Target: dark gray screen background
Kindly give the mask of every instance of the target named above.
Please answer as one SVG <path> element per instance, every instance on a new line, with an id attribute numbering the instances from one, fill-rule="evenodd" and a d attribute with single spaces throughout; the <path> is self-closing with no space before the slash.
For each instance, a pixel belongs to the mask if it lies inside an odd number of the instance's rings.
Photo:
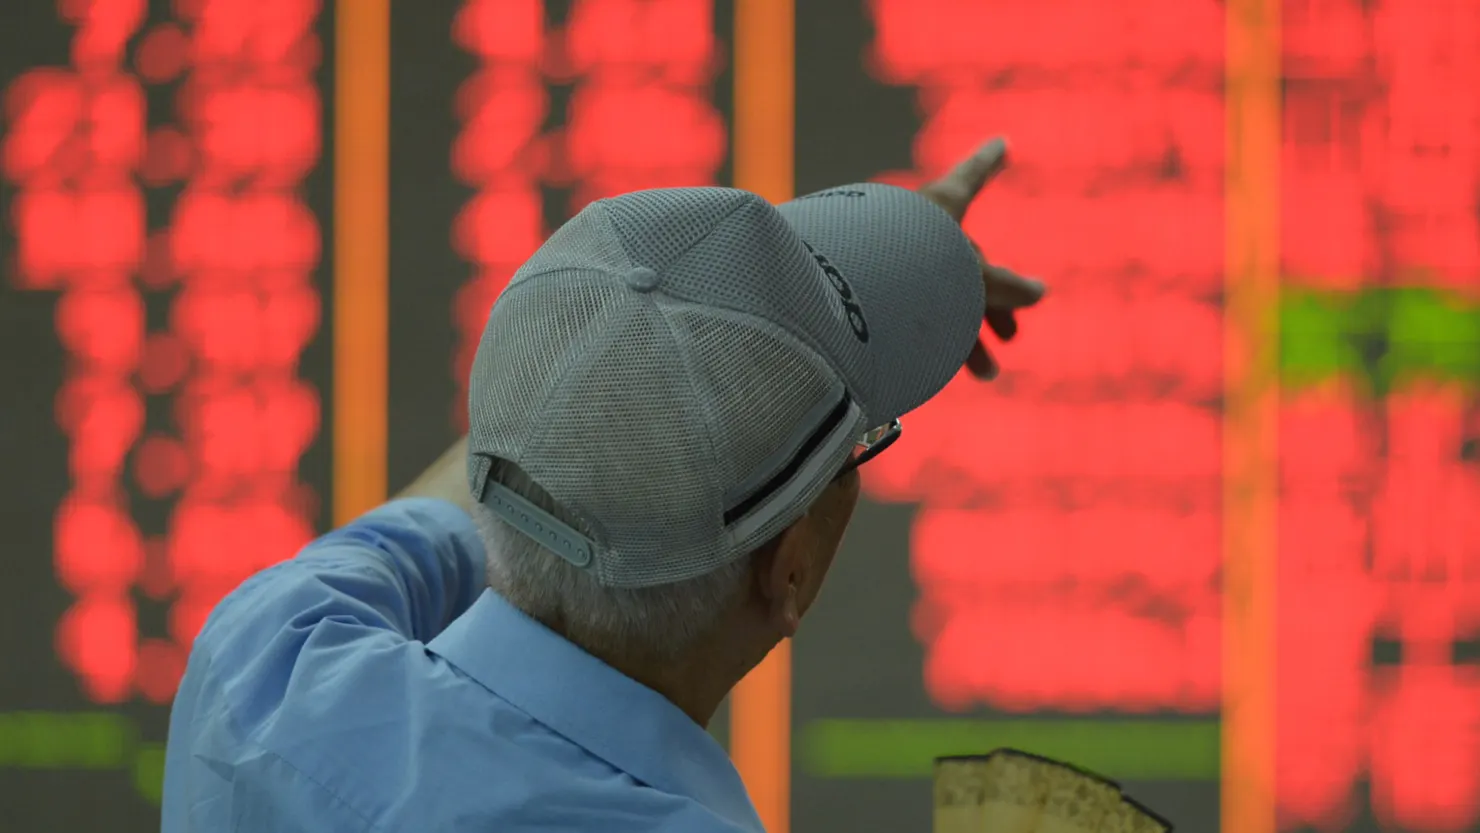
<path id="1" fill-rule="evenodd" d="M 452 94 L 476 64 L 448 39 L 456 3 L 394 3 L 393 22 L 391 221 L 390 483 L 394 490 L 408 481 L 453 439 L 450 308 L 456 289 L 472 272 L 450 249 L 449 234 L 456 211 L 472 192 L 449 173 L 449 149 L 458 128 L 452 117 Z M 8 472 L 0 481 L 0 506 L 9 530 L 6 577 L 0 584 L 0 712 L 94 710 L 53 655 L 52 632 L 70 597 L 56 584 L 51 565 L 51 518 L 66 489 L 66 441 L 54 423 L 52 405 L 65 357 L 54 332 L 55 295 L 19 292 L 0 280 L 0 457 Z M 794 721 L 798 727 L 818 717 L 915 718 L 937 716 L 921 685 L 922 651 L 906 624 L 915 593 L 906 562 L 911 507 L 864 503 L 822 598 L 795 647 Z M 864 74 L 862 56 L 872 34 L 859 0 L 809 0 L 798 3 L 796 187 L 803 192 L 910 166 L 910 146 L 918 121 L 912 90 L 882 86 Z M 0 767 L 0 831 L 22 833 L 68 830 L 144 831 L 158 829 L 157 808 L 141 798 L 124 773 Z M 794 768 L 793 829 L 801 833 L 927 830 L 929 825 L 929 788 L 924 780 L 836 780 L 810 777 L 798 763 Z M 332 119 L 325 113 L 325 159 L 306 185 L 309 202 L 323 224 L 326 243 L 318 283 L 324 298 L 323 328 L 304 358 L 302 374 L 325 393 L 324 429 L 303 463 L 303 480 L 327 496 L 331 416 L 328 397 L 330 327 L 330 187 Z M 48 0 L 11 0 L 0 14 L 0 83 L 30 67 L 65 63 L 71 34 Z M 1217 829 L 1216 784 L 1129 784 L 1128 789 L 1190 831 Z M 167 710 L 133 701 L 118 707 L 151 743 L 163 741 Z M 325 102 L 332 100 L 332 2 L 319 24 L 325 51 L 320 81 Z M 14 232 L 0 223 L 0 269 L 12 270 Z M 720 1 L 715 13 L 720 44 L 727 49 L 732 5 Z M 728 115 L 731 77 L 727 70 L 715 82 L 715 104 Z M 564 192 L 545 195 L 550 227 L 563 219 Z M 551 127 L 559 125 L 568 90 L 552 89 Z M 564 20 L 566 2 L 547 3 L 549 24 Z M 151 300 L 151 323 L 161 322 L 158 298 Z M 8 210 L 11 193 L 0 189 L 0 210 Z M 166 0 L 152 0 L 155 15 L 163 17 Z M 151 100 L 151 112 L 168 112 L 168 106 Z M 1356 829 L 1374 829 L 1366 819 Z"/>
<path id="2" fill-rule="evenodd" d="M 0 717 L 8 713 L 114 713 L 128 722 L 135 769 L 28 768 L 14 766 L 0 738 L 0 830 L 4 833 L 51 833 L 64 830 L 129 833 L 159 829 L 159 808 L 134 784 L 140 762 L 153 762 L 167 733 L 169 710 L 135 698 L 111 708 L 89 702 L 70 673 L 56 658 L 53 639 L 57 623 L 74 599 L 55 579 L 52 554 L 52 521 L 70 486 L 67 466 L 69 441 L 56 424 L 54 406 L 68 357 L 54 330 L 58 293 L 17 290 L 14 283 L 16 242 L 9 211 L 16 191 L 6 179 L 0 181 L 0 317 L 0 514 L 8 531 L 0 590 Z M 334 26 L 333 2 L 326 2 L 315 26 L 323 52 L 315 79 L 325 106 L 321 122 L 324 145 L 320 164 L 303 179 L 301 194 L 318 221 L 324 242 L 314 283 L 320 294 L 321 328 L 300 355 L 299 376 L 320 390 L 322 430 L 300 459 L 299 480 L 317 495 L 316 528 L 328 527 L 332 409 L 330 401 L 332 293 L 332 171 Z M 0 89 L 30 68 L 68 66 L 74 27 L 60 20 L 54 0 L 12 0 L 0 8 Z M 128 491 L 130 507 L 142 534 L 162 534 L 171 504 Z M 145 86 L 149 128 L 175 122 L 174 84 Z M 149 637 L 167 634 L 168 606 L 135 592 L 139 632 Z M 166 227 L 179 187 L 145 190 L 146 221 L 150 231 Z M 147 331 L 167 329 L 172 291 L 143 291 Z M 172 397 L 146 396 L 144 430 L 173 431 Z M 173 19 L 173 0 L 148 0 L 144 26 Z M 124 50 L 131 60 L 140 39 L 136 36 Z M 10 125 L 0 120 L 0 136 Z"/>

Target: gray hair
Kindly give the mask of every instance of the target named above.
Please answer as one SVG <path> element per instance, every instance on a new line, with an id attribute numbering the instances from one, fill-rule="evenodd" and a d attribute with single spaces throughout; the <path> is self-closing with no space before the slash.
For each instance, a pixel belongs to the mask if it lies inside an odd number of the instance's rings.
<path id="1" fill-rule="evenodd" d="M 595 654 L 650 661 L 673 661 L 718 627 L 720 616 L 745 592 L 752 557 L 746 556 L 701 576 L 669 584 L 639 588 L 617 588 L 601 585 L 593 574 L 566 561 L 509 525 L 486 507 L 476 504 L 474 514 L 486 546 L 488 584 L 514 606 L 546 625 L 557 625 L 568 639 Z M 561 507 L 521 469 L 507 461 L 495 460 L 488 476 L 579 531 L 583 525 Z"/>

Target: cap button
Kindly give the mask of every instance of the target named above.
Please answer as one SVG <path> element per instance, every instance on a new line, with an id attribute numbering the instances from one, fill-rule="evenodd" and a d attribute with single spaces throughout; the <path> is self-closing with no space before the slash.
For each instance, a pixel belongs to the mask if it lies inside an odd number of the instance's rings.
<path id="1" fill-rule="evenodd" d="M 629 287 L 640 292 L 649 292 L 658 286 L 660 278 L 657 272 L 651 268 L 639 266 L 632 269 L 625 274 L 624 279 Z"/>

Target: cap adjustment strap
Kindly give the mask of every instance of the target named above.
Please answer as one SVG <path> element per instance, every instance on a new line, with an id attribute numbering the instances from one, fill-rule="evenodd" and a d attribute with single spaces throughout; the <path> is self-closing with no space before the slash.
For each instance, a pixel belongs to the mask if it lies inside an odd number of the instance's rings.
<path id="1" fill-rule="evenodd" d="M 503 485 L 492 480 L 487 480 L 481 502 L 516 529 L 577 567 L 585 568 L 591 566 L 595 545 L 593 541 Z"/>

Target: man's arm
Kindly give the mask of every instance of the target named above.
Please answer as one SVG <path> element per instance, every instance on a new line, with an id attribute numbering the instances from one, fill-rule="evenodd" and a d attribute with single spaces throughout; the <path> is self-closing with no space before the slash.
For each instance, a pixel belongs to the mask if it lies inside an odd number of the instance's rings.
<path id="1" fill-rule="evenodd" d="M 467 439 L 464 435 L 396 497 L 401 498 L 419 497 L 440 499 L 454 504 L 466 512 L 472 512 L 472 498 L 468 483 L 467 464 Z"/>
<path id="2" fill-rule="evenodd" d="M 247 580 L 217 611 L 223 617 L 262 617 L 282 624 L 293 617 L 301 627 L 306 611 L 319 618 L 343 617 L 411 639 L 427 642 L 472 605 L 484 588 L 484 551 L 470 514 L 472 499 L 468 489 L 468 440 L 465 435 L 390 501 L 307 545 L 296 557 Z"/>
<path id="3" fill-rule="evenodd" d="M 297 649 L 298 640 L 280 638 L 289 631 L 305 637 L 320 622 L 333 619 L 338 627 L 349 626 L 363 635 L 428 642 L 475 601 L 486 585 L 484 549 L 468 510 L 471 502 L 465 476 L 465 440 L 458 441 L 395 499 L 310 543 L 293 558 L 253 575 L 218 605 L 196 643 L 196 652 L 210 653 L 213 663 Z M 284 655 L 275 659 L 291 664 L 295 657 Z"/>
<path id="4" fill-rule="evenodd" d="M 478 598 L 485 586 L 484 551 L 473 522 L 464 509 L 447 500 L 411 497 L 392 501 L 310 543 L 298 555 L 254 575 L 218 604 L 196 640 L 172 709 L 166 758 L 163 821 L 165 831 L 181 831 L 225 811 L 201 799 L 231 789 L 227 774 L 233 767 L 261 757 L 253 741 L 293 696 L 335 698 L 334 680 L 346 680 L 357 659 L 395 663 L 395 656 L 415 657 L 414 641 L 429 642 Z"/>
<path id="5" fill-rule="evenodd" d="M 360 633 L 402 640 L 430 640 L 474 602 L 485 586 L 485 555 L 472 520 L 462 508 L 440 499 L 410 498 L 394 500 L 308 544 L 299 554 L 249 578 L 216 608 L 197 642 L 197 650 L 208 650 L 218 664 L 223 653 L 245 658 L 267 651 L 292 648 L 297 639 L 281 640 L 280 634 L 290 631 L 306 636 L 319 622 L 331 619 Z"/>
<path id="6" fill-rule="evenodd" d="M 484 548 L 468 510 L 471 504 L 465 469 L 465 438 L 452 446 L 395 499 L 314 540 L 293 557 L 251 576 L 217 605 L 192 647 L 191 667 L 212 669 L 237 684 L 235 690 L 254 698 L 255 680 L 243 677 L 269 668 L 290 669 L 315 648 L 316 631 L 333 630 L 333 641 L 366 639 L 390 643 L 431 640 L 473 604 L 487 585 Z"/>

